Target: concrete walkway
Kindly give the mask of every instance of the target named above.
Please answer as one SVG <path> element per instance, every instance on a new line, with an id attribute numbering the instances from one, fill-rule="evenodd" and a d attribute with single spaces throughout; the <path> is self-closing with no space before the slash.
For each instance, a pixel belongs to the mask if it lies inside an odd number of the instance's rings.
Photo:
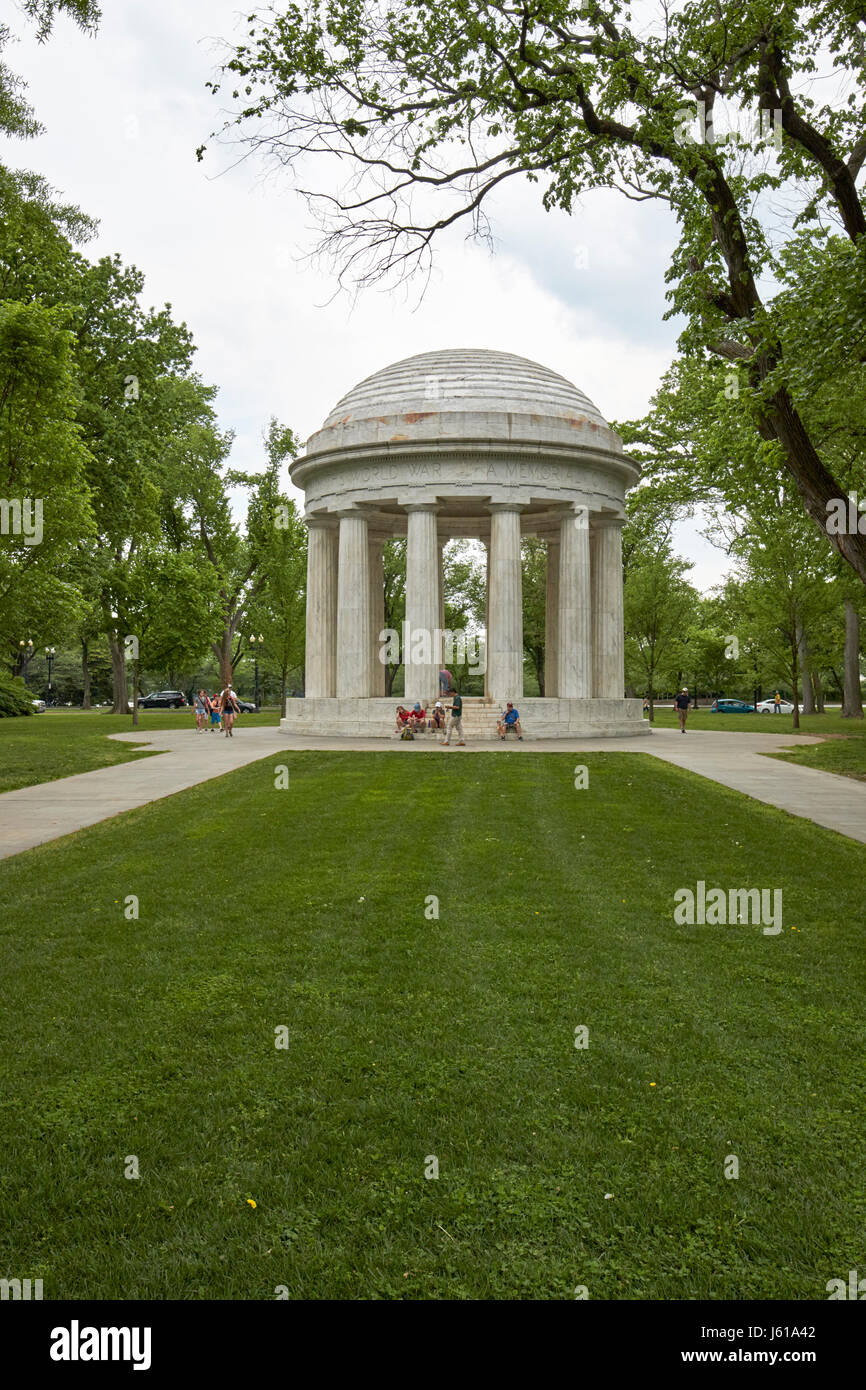
<path id="1" fill-rule="evenodd" d="M 767 752 L 794 745 L 821 742 L 821 738 L 788 734 L 691 731 L 684 736 L 677 730 L 664 729 L 630 739 L 541 740 L 503 743 L 496 740 L 443 749 L 433 737 L 406 742 L 371 739 L 304 738 L 287 736 L 275 727 L 241 728 L 234 739 L 182 730 L 138 731 L 110 736 L 125 742 L 142 743 L 166 756 L 147 758 L 0 794 L 0 858 L 7 857 L 219 776 L 254 761 L 298 751 L 387 751 L 398 757 L 426 754 L 444 758 L 484 751 L 519 757 L 541 751 L 574 754 L 593 752 L 638 752 L 654 756 L 866 844 L 866 783 L 762 756 Z"/>

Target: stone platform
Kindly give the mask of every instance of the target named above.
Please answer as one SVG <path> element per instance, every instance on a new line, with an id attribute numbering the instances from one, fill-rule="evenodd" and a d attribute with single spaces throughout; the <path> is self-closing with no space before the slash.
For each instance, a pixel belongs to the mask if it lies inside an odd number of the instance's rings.
<path id="1" fill-rule="evenodd" d="M 650 733 L 650 724 L 642 718 L 642 701 L 638 699 L 567 699 L 534 697 L 516 701 L 520 714 L 524 741 L 597 737 L 632 737 Z M 279 722 L 282 732 L 293 736 L 378 738 L 389 740 L 395 737 L 396 707 L 401 703 L 408 707 L 410 702 L 404 697 L 378 698 L 322 698 L 288 699 L 286 717 Z M 496 723 L 502 707 L 482 697 L 464 697 L 463 727 L 467 740 L 497 740 Z M 446 696 L 442 703 L 447 707 L 450 702 Z"/>

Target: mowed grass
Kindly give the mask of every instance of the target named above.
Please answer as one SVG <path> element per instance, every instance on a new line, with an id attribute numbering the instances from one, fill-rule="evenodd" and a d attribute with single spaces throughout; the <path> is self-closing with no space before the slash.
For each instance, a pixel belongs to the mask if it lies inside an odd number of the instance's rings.
<path id="1" fill-rule="evenodd" d="M 582 755 L 590 787 L 574 788 L 575 755 L 462 753 L 406 758 L 395 752 L 284 754 L 2 863 L 2 1274 L 43 1279 L 47 1298 L 272 1299 L 284 1288 L 291 1298 L 571 1299 L 582 1284 L 593 1299 L 814 1299 L 865 1259 L 863 847 L 642 755 Z M 674 892 L 704 879 L 710 886 L 783 889 L 784 931 L 772 937 L 756 926 L 679 926 L 673 922 Z M 123 915 L 129 894 L 139 898 L 138 920 Z M 575 1028 L 589 1028 L 589 1048 L 575 1048 Z M 290 770 L 287 789 L 274 786 L 280 763 Z M 725 1179 L 729 1154 L 738 1158 L 739 1178 Z M 274 1047 L 278 1027 L 287 1028 L 288 1048 Z M 140 1178 L 123 1176 L 134 1155 Z"/>
<path id="2" fill-rule="evenodd" d="M 144 757 L 160 755 L 146 749 L 146 737 L 149 730 L 172 728 L 195 728 L 192 711 L 140 710 L 138 731 L 144 737 L 141 745 L 114 742 L 108 735 L 124 732 L 135 732 L 131 716 L 114 716 L 104 709 L 86 711 L 50 709 L 36 716 L 0 719 L 0 793 Z M 240 716 L 240 728 L 250 724 L 275 724 L 279 722 L 278 710 L 265 710 L 256 714 Z"/>
<path id="3" fill-rule="evenodd" d="M 768 714 L 716 715 L 703 707 L 696 712 L 690 709 L 687 724 L 688 731 L 711 730 L 770 733 L 791 733 L 791 748 L 765 755 L 858 779 L 866 779 L 866 721 L 842 718 L 839 710 L 831 710 L 822 715 L 800 716 L 800 730 L 793 730 L 793 716 Z M 678 727 L 674 711 L 668 709 L 656 710 L 655 724 L 662 728 Z M 818 735 L 827 741 L 821 743 L 797 746 L 800 735 Z"/>

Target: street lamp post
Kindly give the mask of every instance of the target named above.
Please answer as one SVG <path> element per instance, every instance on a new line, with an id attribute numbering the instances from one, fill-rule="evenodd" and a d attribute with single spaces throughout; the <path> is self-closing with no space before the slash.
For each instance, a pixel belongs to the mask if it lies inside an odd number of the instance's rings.
<path id="1" fill-rule="evenodd" d="M 21 650 L 20 656 L 21 664 L 21 674 L 25 684 L 27 684 L 28 666 L 29 662 L 33 655 L 35 648 L 32 639 L 28 639 L 25 643 L 23 639 L 18 643 Z"/>
<path id="2" fill-rule="evenodd" d="M 46 647 L 45 651 L 48 669 L 48 689 L 51 690 L 52 682 L 52 667 L 55 656 L 55 647 Z"/>
<path id="3" fill-rule="evenodd" d="M 255 683 L 254 700 L 257 711 L 259 708 L 259 655 L 264 639 L 261 633 L 258 637 L 251 635 L 249 640 L 254 657 L 254 679 Z"/>

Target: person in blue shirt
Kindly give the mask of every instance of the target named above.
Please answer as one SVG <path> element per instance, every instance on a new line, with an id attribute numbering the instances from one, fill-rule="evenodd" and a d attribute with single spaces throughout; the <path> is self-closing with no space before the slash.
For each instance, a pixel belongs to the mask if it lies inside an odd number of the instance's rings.
<path id="1" fill-rule="evenodd" d="M 504 740 L 508 729 L 514 730 L 517 734 L 520 741 L 522 741 L 522 730 L 518 711 L 511 702 L 507 702 L 506 709 L 497 724 L 497 728 L 500 738 Z"/>

